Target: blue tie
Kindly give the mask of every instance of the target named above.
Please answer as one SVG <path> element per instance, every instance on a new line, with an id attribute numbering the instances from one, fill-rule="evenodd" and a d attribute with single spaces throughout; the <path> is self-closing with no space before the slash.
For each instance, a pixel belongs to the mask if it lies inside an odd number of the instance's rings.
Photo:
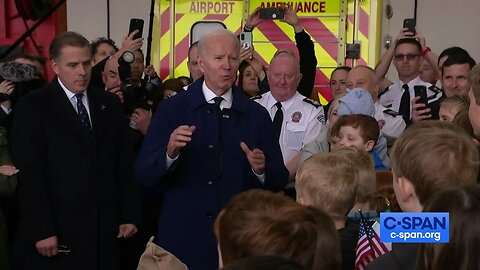
<path id="1" fill-rule="evenodd" d="M 82 123 L 86 128 L 90 130 L 92 129 L 87 111 L 82 101 L 84 94 L 80 93 L 81 94 L 76 94 L 75 96 L 77 100 L 77 108 L 78 114 Z"/>

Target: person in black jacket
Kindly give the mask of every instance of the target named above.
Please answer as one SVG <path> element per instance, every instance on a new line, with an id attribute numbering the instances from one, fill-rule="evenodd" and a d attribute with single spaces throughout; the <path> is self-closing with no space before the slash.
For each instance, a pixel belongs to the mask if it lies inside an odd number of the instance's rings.
<path id="1" fill-rule="evenodd" d="M 479 168 L 479 154 L 473 141 L 461 128 L 451 123 L 436 121 L 422 121 L 411 125 L 396 141 L 391 152 L 391 164 L 393 176 L 393 186 L 396 198 L 401 209 L 405 212 L 423 212 L 425 206 L 435 194 L 449 188 L 466 184 L 472 184 L 476 182 Z M 416 262 L 419 245 L 415 243 L 393 243 L 392 251 L 377 258 L 366 267 L 370 270 L 385 269 L 416 269 Z"/>
<path id="2" fill-rule="evenodd" d="M 57 75 L 47 86 L 23 97 L 18 103 L 13 123 L 12 135 L 12 155 L 14 163 L 19 170 L 19 194 L 22 214 L 14 252 L 18 269 L 119 269 L 118 238 L 128 238 L 135 234 L 140 220 L 140 203 L 139 190 L 134 181 L 132 145 L 127 134 L 127 127 L 120 102 L 114 95 L 102 89 L 89 87 L 91 71 L 91 50 L 88 40 L 74 32 L 64 32 L 57 36 L 50 45 L 50 56 L 53 69 Z"/>

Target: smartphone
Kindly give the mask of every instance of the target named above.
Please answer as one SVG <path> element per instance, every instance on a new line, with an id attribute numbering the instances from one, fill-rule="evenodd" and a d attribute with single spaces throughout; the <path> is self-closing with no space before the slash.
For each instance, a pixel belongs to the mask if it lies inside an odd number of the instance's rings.
<path id="1" fill-rule="evenodd" d="M 137 39 L 142 37 L 143 32 L 144 20 L 142 19 L 141 19 L 134 18 L 130 19 L 129 31 L 128 34 L 130 35 L 133 31 L 138 30 L 140 31 L 134 35 L 133 39 Z"/>
<path id="2" fill-rule="evenodd" d="M 411 36 L 414 36 L 416 33 L 416 29 L 415 31 L 416 26 L 416 22 L 414 18 L 405 18 L 403 22 L 403 28 L 407 28 L 409 30 L 407 31 L 412 33 Z"/>
<path id="3" fill-rule="evenodd" d="M 284 19 L 284 9 L 280 8 L 261 8 L 259 12 L 260 13 L 260 17 L 261 19 L 276 20 Z"/>
<path id="4" fill-rule="evenodd" d="M 252 48 L 253 45 L 252 40 L 252 32 L 241 32 L 240 35 L 240 41 L 241 45 L 245 47 L 246 48 Z"/>
<path id="5" fill-rule="evenodd" d="M 428 104 L 427 90 L 426 86 L 422 85 L 415 85 L 414 88 L 415 97 L 420 97 L 420 99 L 419 101 L 427 106 Z"/>

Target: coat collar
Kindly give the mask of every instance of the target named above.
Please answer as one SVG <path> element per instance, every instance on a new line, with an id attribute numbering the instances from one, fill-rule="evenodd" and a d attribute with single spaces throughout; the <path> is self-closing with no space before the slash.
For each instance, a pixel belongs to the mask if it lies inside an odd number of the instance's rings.
<path id="1" fill-rule="evenodd" d="M 48 86 L 49 92 L 52 100 L 52 104 L 45 104 L 45 106 L 52 106 L 59 118 L 60 123 L 70 128 L 73 132 L 86 137 L 92 137 L 93 134 L 97 138 L 102 136 L 104 132 L 104 124 L 106 120 L 104 111 L 107 107 L 102 102 L 97 89 L 89 88 L 87 89 L 87 93 L 90 110 L 93 132 L 91 132 L 82 125 L 78 115 L 64 91 L 56 78 L 54 78 Z"/>
<path id="2" fill-rule="evenodd" d="M 202 87 L 204 80 L 203 76 L 191 84 L 188 88 L 186 92 L 186 97 L 188 104 L 188 108 L 192 111 L 202 107 L 209 105 L 208 104 L 202 90 Z M 234 85 L 232 87 L 232 107 L 229 109 L 238 111 L 242 113 L 247 113 L 248 103 L 253 102 L 244 95 L 239 89 L 239 88 Z"/>

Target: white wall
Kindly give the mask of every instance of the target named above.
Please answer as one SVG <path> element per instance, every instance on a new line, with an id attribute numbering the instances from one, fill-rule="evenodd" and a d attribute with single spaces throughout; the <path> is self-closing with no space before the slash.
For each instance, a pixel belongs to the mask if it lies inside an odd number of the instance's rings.
<path id="1" fill-rule="evenodd" d="M 99 37 L 107 37 L 107 0 L 71 0 L 67 2 L 67 29 L 71 31 L 76 31 L 82 34 L 89 40 L 93 40 Z M 128 33 L 129 24 L 130 18 L 140 18 L 145 20 L 143 36 L 146 38 L 148 33 L 148 27 L 150 8 L 150 0 L 110 0 L 110 36 L 120 48 L 123 36 Z M 146 47 L 144 42 L 144 49 Z"/>
<path id="2" fill-rule="evenodd" d="M 453 46 L 459 46 L 465 48 L 477 62 L 480 62 L 480 23 L 478 17 L 478 13 L 480 10 L 480 0 L 418 0 L 417 15 L 417 26 L 426 39 L 427 44 L 434 52 L 438 54 L 444 49 Z M 414 0 L 390 0 L 393 10 L 393 16 L 390 21 L 390 29 L 388 26 L 387 20 L 384 15 L 382 26 L 382 38 L 388 33 L 394 37 L 398 34 L 403 24 L 403 18 L 412 18 L 414 14 Z M 396 79 L 397 77 L 395 69 L 392 65 L 388 75 L 390 79 Z M 384 8 L 388 0 L 383 0 Z M 382 52 L 385 50 L 382 43 Z"/>

